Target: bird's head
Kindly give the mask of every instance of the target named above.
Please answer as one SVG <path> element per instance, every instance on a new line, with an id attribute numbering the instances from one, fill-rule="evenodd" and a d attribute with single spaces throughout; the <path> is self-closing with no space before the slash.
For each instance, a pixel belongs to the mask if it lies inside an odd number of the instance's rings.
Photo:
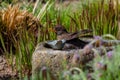
<path id="1" fill-rule="evenodd" d="M 65 29 L 66 28 L 61 25 L 56 25 L 54 28 L 56 34 L 59 35 L 64 34 L 62 33 L 67 33 L 67 30 Z"/>

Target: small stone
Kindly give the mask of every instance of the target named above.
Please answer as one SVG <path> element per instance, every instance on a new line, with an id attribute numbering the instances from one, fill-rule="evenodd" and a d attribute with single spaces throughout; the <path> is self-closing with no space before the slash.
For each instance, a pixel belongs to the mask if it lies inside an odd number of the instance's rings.
<path id="1" fill-rule="evenodd" d="M 4 69 L 4 65 L 1 65 L 0 67 L 0 71 Z"/>
<path id="2" fill-rule="evenodd" d="M 3 59 L 0 55 L 0 63 L 3 62 Z"/>

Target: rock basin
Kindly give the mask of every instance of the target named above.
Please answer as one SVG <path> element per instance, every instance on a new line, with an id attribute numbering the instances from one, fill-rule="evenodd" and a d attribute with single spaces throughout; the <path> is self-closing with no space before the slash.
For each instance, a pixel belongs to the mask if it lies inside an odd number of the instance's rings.
<path id="1" fill-rule="evenodd" d="M 88 49 L 77 49 L 61 50 L 56 50 L 49 48 L 44 47 L 44 43 L 46 42 L 41 42 L 43 43 L 38 44 L 32 56 L 32 74 L 38 74 L 43 67 L 47 67 L 54 76 L 56 76 L 64 70 L 62 69 L 66 70 L 64 69 L 69 69 L 73 67 L 78 67 L 90 61 L 95 57 L 95 53 L 94 51 L 95 47 L 92 47 L 94 48 L 90 50 Z M 97 51 L 98 49 L 97 53 L 101 56 L 105 54 L 105 53 L 114 49 L 114 47 L 113 47 L 107 46 L 109 47 L 100 47 L 96 48 Z M 73 60 L 75 54 L 78 54 L 76 58 L 76 60 Z M 112 43 L 111 43 L 112 45 L 114 44 Z M 106 43 L 108 43 L 107 41 Z"/>
<path id="2" fill-rule="evenodd" d="M 33 54 L 32 59 L 32 73 L 34 74 L 38 74 L 40 72 L 41 68 L 45 66 L 49 68 L 52 74 L 54 74 L 54 76 L 58 76 L 56 75 L 58 74 L 62 71 L 64 70 L 62 69 L 70 69 L 72 67 L 77 67 L 81 65 L 84 60 L 85 59 L 87 58 L 87 61 L 92 60 L 94 56 L 92 51 L 90 55 L 89 53 L 87 57 L 86 58 L 84 54 L 83 56 L 83 49 L 79 49 L 63 50 L 55 50 L 48 48 L 44 47 L 42 42 L 41 44 L 40 42 L 40 44 L 38 44 Z M 73 56 L 76 52 L 77 53 L 81 56 L 80 57 L 77 62 L 74 62 L 73 60 Z M 92 57 L 89 57 L 90 56 Z"/>

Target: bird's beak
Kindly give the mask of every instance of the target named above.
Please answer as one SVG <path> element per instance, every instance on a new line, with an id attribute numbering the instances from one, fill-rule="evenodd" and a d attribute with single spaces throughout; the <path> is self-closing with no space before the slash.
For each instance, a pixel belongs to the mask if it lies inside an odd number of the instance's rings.
<path id="1" fill-rule="evenodd" d="M 51 28 L 49 28 L 49 31 L 52 32 L 56 32 L 55 29 Z"/>

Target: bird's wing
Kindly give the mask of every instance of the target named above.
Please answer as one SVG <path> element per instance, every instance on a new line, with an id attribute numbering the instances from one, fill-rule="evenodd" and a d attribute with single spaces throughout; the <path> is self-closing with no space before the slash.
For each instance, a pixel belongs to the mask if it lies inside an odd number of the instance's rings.
<path id="1" fill-rule="evenodd" d="M 80 30 L 79 33 L 80 34 L 84 34 L 94 32 L 90 29 L 82 29 L 84 30 Z"/>
<path id="2" fill-rule="evenodd" d="M 87 34 L 92 32 L 92 30 L 88 29 L 83 29 L 85 30 L 81 30 L 73 33 L 69 33 L 68 36 L 67 40 L 69 40 L 81 37 L 81 36 L 85 36 Z"/>
<path id="3" fill-rule="evenodd" d="M 75 32 L 73 33 L 69 33 L 70 39 L 79 38 L 79 32 Z"/>
<path id="4" fill-rule="evenodd" d="M 79 37 L 93 37 L 92 31 L 93 32 L 91 29 L 83 29 L 85 30 L 80 30 L 79 33 Z"/>
<path id="5" fill-rule="evenodd" d="M 57 38 L 59 40 L 66 39 L 64 40 L 69 40 L 73 39 L 78 38 L 82 35 L 85 35 L 83 34 L 91 32 L 91 30 L 86 29 L 84 30 L 79 31 L 72 33 L 65 33 L 61 35 L 58 35 Z"/>

